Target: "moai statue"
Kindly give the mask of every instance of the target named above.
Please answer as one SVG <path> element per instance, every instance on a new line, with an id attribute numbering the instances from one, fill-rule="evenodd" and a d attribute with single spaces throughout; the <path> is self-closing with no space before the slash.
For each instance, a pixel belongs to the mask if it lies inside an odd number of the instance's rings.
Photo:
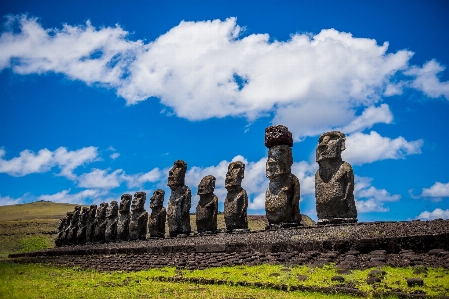
<path id="1" fill-rule="evenodd" d="M 116 201 L 112 201 L 108 207 L 106 211 L 106 216 L 107 220 L 105 234 L 105 238 L 106 242 L 116 241 L 117 237 L 118 213 L 118 205 Z"/>
<path id="2" fill-rule="evenodd" d="M 228 171 L 226 175 L 225 186 L 228 192 L 224 204 L 224 216 L 227 232 L 241 232 L 248 231 L 247 211 L 248 203 L 248 197 L 245 189 L 242 188 L 241 184 L 244 177 L 245 164 L 239 161 L 231 162 L 228 167 Z"/>
<path id="3" fill-rule="evenodd" d="M 67 244 L 71 245 L 73 244 L 77 244 L 77 237 L 76 239 L 77 234 L 79 219 L 80 214 L 81 206 L 75 206 L 70 225 L 67 238 Z"/>
<path id="4" fill-rule="evenodd" d="M 55 245 L 58 247 L 66 244 L 66 231 L 69 227 L 73 213 L 69 212 L 67 212 L 65 217 L 61 219 L 58 225 L 58 235 L 55 241 Z"/>
<path id="5" fill-rule="evenodd" d="M 65 228 L 63 233 L 62 242 L 63 242 L 62 245 L 67 245 L 71 244 L 69 241 L 69 236 L 71 227 L 70 227 L 73 217 L 73 212 L 68 212 L 66 218 L 67 220 Z"/>
<path id="6" fill-rule="evenodd" d="M 299 205 L 300 195 L 300 184 L 298 179 L 295 175 L 291 173 L 291 166 L 293 163 L 292 151 L 293 141 L 291 132 L 288 131 L 288 128 L 282 125 L 277 125 L 266 128 L 265 133 L 265 145 L 269 148 L 268 155 L 268 159 L 266 163 L 266 176 L 270 181 L 269 186 L 266 191 L 266 196 L 265 206 L 266 214 L 269 224 L 266 228 L 281 228 L 299 226 L 301 221 Z"/>
<path id="7" fill-rule="evenodd" d="M 86 235 L 88 220 L 88 212 L 89 208 L 87 207 L 83 207 L 79 215 L 78 227 L 77 231 L 76 240 L 76 244 L 85 244 L 86 242 Z"/>
<path id="8" fill-rule="evenodd" d="M 132 201 L 131 208 L 131 215 L 129 229 L 130 240 L 144 240 L 146 239 L 148 219 L 148 214 L 144 208 L 145 201 L 146 201 L 146 192 L 136 192 Z"/>
<path id="9" fill-rule="evenodd" d="M 352 168 L 349 163 L 342 161 L 341 153 L 345 148 L 345 134 L 338 131 L 331 131 L 320 136 L 318 146 L 316 150 L 316 160 L 319 164 L 319 168 L 316 173 L 315 177 L 316 209 L 318 216 L 318 224 L 326 224 L 353 223 L 357 222 L 357 212 L 353 195 L 354 187 L 354 176 Z"/>
<path id="10" fill-rule="evenodd" d="M 121 197 L 120 207 L 119 209 L 120 215 L 118 220 L 117 231 L 117 239 L 123 241 L 128 241 L 129 239 L 129 228 L 131 216 L 130 215 L 130 208 L 132 199 L 132 195 L 130 194 L 123 194 Z"/>
<path id="11" fill-rule="evenodd" d="M 185 185 L 185 175 L 187 168 L 187 164 L 181 160 L 176 160 L 172 168 L 169 172 L 168 185 L 172 191 L 169 199 L 167 215 L 168 225 L 170 237 L 181 237 L 188 236 L 191 231 L 190 219 L 191 197 L 191 191 L 189 187 Z"/>
<path id="12" fill-rule="evenodd" d="M 164 238 L 165 235 L 166 210 L 163 206 L 165 191 L 161 190 L 162 189 L 157 189 L 153 194 L 153 195 L 150 199 L 150 208 L 152 209 L 148 225 L 148 230 L 151 238 Z"/>
<path id="13" fill-rule="evenodd" d="M 97 209 L 95 219 L 95 225 L 94 238 L 96 242 L 105 242 L 105 234 L 107 222 L 106 213 L 108 207 L 108 203 L 104 202 L 100 204 L 100 205 Z"/>
<path id="14" fill-rule="evenodd" d="M 217 232 L 217 224 L 218 204 L 218 200 L 217 196 L 213 193 L 215 188 L 215 183 L 216 179 L 213 175 L 208 175 L 203 178 L 198 186 L 198 192 L 197 194 L 201 197 L 196 208 L 196 221 L 197 229 L 198 233 L 206 233 L 208 234 Z"/>
<path id="15" fill-rule="evenodd" d="M 95 227 L 96 223 L 95 218 L 97 209 L 97 205 L 93 204 L 89 207 L 87 214 L 86 236 L 86 243 L 93 243 L 95 240 Z"/>

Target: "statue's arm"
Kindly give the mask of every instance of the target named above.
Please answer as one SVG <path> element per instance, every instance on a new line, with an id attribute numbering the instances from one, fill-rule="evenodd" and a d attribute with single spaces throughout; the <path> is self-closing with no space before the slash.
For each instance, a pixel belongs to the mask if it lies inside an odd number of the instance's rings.
<path id="1" fill-rule="evenodd" d="M 247 193 L 245 189 L 242 189 L 241 195 L 243 203 L 241 213 L 241 217 L 243 217 L 246 213 L 248 206 L 248 198 Z"/>
<path id="2" fill-rule="evenodd" d="M 350 197 L 352 196 L 354 189 L 354 174 L 352 168 L 350 164 L 345 162 L 345 166 L 346 182 L 345 195 L 344 200 L 346 200 Z"/>

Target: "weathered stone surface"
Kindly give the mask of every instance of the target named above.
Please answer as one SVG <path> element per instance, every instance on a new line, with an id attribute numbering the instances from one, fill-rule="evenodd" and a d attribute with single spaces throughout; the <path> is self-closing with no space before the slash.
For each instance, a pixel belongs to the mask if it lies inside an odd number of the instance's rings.
<path id="1" fill-rule="evenodd" d="M 77 240 L 76 238 L 78 227 L 80 211 L 81 211 L 81 207 L 80 206 L 76 206 L 74 209 L 73 215 L 71 219 L 70 226 L 68 231 L 66 243 L 70 245 L 73 244 L 77 244 Z"/>
<path id="2" fill-rule="evenodd" d="M 86 243 L 91 243 L 95 241 L 95 227 L 96 223 L 95 218 L 96 217 L 97 205 L 94 204 L 90 206 L 87 214 L 86 235 Z"/>
<path id="3" fill-rule="evenodd" d="M 94 238 L 95 242 L 105 242 L 105 234 L 107 222 L 106 213 L 108 205 L 108 203 L 104 202 L 100 204 L 100 205 L 97 209 L 95 219 L 95 223 Z"/>
<path id="4" fill-rule="evenodd" d="M 65 217 L 61 219 L 58 225 L 58 235 L 55 241 L 55 245 L 57 246 L 61 246 L 66 244 L 66 238 L 68 230 L 69 230 L 71 219 L 73 215 L 73 213 L 71 212 L 67 212 Z"/>
<path id="5" fill-rule="evenodd" d="M 196 221 L 197 229 L 198 233 L 213 233 L 217 232 L 217 225 L 218 203 L 218 198 L 213 192 L 215 188 L 215 183 L 216 179 L 213 175 L 208 175 L 203 178 L 198 186 L 198 192 L 197 194 L 201 197 L 196 208 Z"/>
<path id="6" fill-rule="evenodd" d="M 300 185 L 297 177 L 291 173 L 291 167 L 293 160 L 291 148 L 287 145 L 277 145 L 270 148 L 268 152 L 268 159 L 266 163 L 266 176 L 270 181 L 269 186 L 266 191 L 266 198 L 265 205 L 266 215 L 270 226 L 277 226 L 284 227 L 300 225 L 301 218 L 299 206 L 300 192 Z"/>
<path id="7" fill-rule="evenodd" d="M 287 145 L 290 147 L 294 146 L 293 145 L 293 141 L 292 134 L 288 129 L 286 126 L 280 125 L 276 125 L 274 126 L 270 126 L 265 129 L 265 147 L 270 148 L 277 145 Z"/>
<path id="8" fill-rule="evenodd" d="M 144 240 L 146 239 L 148 220 L 148 214 L 144 208 L 144 206 L 146 199 L 146 192 L 136 192 L 132 201 L 131 208 L 131 216 L 129 230 L 130 240 Z"/>
<path id="9" fill-rule="evenodd" d="M 150 207 L 152 210 L 149 221 L 148 226 L 148 231 L 151 238 L 164 238 L 165 234 L 166 210 L 163 206 L 164 198 L 166 192 L 161 189 L 157 189 L 153 194 L 153 195 L 150 199 Z"/>
<path id="10" fill-rule="evenodd" d="M 130 194 L 124 194 L 121 196 L 121 200 L 119 210 L 119 217 L 117 227 L 117 238 L 118 240 L 127 241 L 129 240 L 129 228 L 131 216 L 130 215 L 130 208 L 132 199 L 132 195 Z"/>
<path id="11" fill-rule="evenodd" d="M 189 187 L 184 185 L 185 179 L 185 175 L 187 168 L 187 164 L 181 160 L 176 160 L 172 168 L 169 172 L 168 185 L 172 191 L 169 200 L 168 205 L 167 218 L 170 237 L 175 237 L 179 235 L 189 235 L 191 231 L 190 220 L 191 196 L 191 191 Z"/>
<path id="12" fill-rule="evenodd" d="M 316 206 L 318 217 L 318 224 L 348 223 L 357 222 L 357 212 L 353 195 L 354 187 L 354 176 L 352 168 L 349 163 L 342 161 L 341 153 L 345 148 L 345 135 L 337 131 L 331 131 L 320 136 L 319 140 L 319 144 L 316 150 L 316 160 L 319 164 L 319 168 L 316 173 L 315 178 Z"/>
<path id="13" fill-rule="evenodd" d="M 248 228 L 247 212 L 248 202 L 248 198 L 246 190 L 241 187 L 241 184 L 244 177 L 245 164 L 239 161 L 229 163 L 225 181 L 225 187 L 228 192 L 224 204 L 224 216 L 227 232 L 231 232 L 236 229 L 241 230 L 247 230 Z"/>
<path id="14" fill-rule="evenodd" d="M 85 244 L 86 242 L 86 233 L 88 221 L 88 214 L 89 208 L 87 207 L 83 207 L 79 215 L 78 227 L 77 231 L 76 240 L 75 244 Z"/>
<path id="15" fill-rule="evenodd" d="M 106 242 L 115 241 L 117 238 L 118 213 L 118 205 L 116 201 L 112 201 L 108 207 L 106 212 L 107 224 L 106 223 L 105 238 Z"/>

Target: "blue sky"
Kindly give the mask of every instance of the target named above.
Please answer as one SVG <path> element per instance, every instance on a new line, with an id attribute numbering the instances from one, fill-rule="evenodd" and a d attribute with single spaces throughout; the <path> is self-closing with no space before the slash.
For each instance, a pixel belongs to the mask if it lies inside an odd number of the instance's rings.
<path id="1" fill-rule="evenodd" d="M 146 190 L 148 199 L 157 187 L 166 190 L 165 206 L 168 200 L 167 175 L 175 160 L 182 159 L 188 163 L 186 181 L 192 190 L 192 212 L 198 203 L 197 186 L 203 176 L 211 174 L 217 177 L 216 189 L 221 211 L 226 193 L 224 182 L 227 166 L 231 161 L 240 160 L 246 163 L 244 185 L 250 197 L 249 214 L 264 214 L 264 195 L 268 182 L 265 176 L 266 149 L 263 141 L 265 127 L 274 124 L 283 124 L 289 127 L 295 139 L 293 172 L 298 176 L 301 186 L 301 212 L 316 219 L 314 191 L 315 149 L 319 135 L 327 131 L 338 129 L 348 135 L 343 159 L 352 164 L 356 178 L 355 195 L 360 221 L 449 218 L 449 138 L 449 74 L 448 1 L 37 1 L 3 1 L 0 7 L 2 22 L 0 33 L 0 206 L 42 200 L 88 204 L 120 199 L 121 194 Z"/>

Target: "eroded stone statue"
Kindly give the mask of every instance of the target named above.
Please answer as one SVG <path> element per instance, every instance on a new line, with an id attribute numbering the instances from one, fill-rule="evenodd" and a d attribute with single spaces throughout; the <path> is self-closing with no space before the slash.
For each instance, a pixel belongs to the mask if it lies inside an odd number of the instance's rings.
<path id="1" fill-rule="evenodd" d="M 153 195 L 150 199 L 150 208 L 152 209 L 148 225 L 148 230 L 151 238 L 164 238 L 165 235 L 166 210 L 163 206 L 165 191 L 161 190 L 162 189 L 157 189 L 153 194 Z"/>
<path id="2" fill-rule="evenodd" d="M 119 210 L 120 215 L 118 220 L 117 229 L 117 239 L 123 241 L 128 241 L 130 237 L 129 236 L 129 228 L 131 216 L 130 213 L 130 208 L 132 199 L 132 195 L 130 194 L 123 194 L 121 197 L 120 205 Z"/>
<path id="3" fill-rule="evenodd" d="M 92 205 L 91 204 L 87 213 L 87 217 L 86 234 L 86 243 L 91 243 L 95 241 L 95 227 L 96 223 L 95 219 L 97 207 L 97 205 L 93 204 Z"/>
<path id="4" fill-rule="evenodd" d="M 345 148 L 345 134 L 338 131 L 331 131 L 320 136 L 318 146 L 316 150 L 316 160 L 319 164 L 319 168 L 316 173 L 315 178 L 316 206 L 318 217 L 318 224 L 347 223 L 352 223 L 357 222 L 357 212 L 353 195 L 354 187 L 354 176 L 352 168 L 349 163 L 342 161 L 341 153 Z"/>
<path id="5" fill-rule="evenodd" d="M 117 237 L 118 213 L 118 205 L 116 201 L 111 201 L 106 211 L 106 216 L 107 220 L 105 232 L 105 238 L 106 242 L 116 241 Z"/>
<path id="6" fill-rule="evenodd" d="M 292 151 L 291 147 L 293 143 L 292 136 L 287 127 L 280 125 L 268 127 L 265 131 L 265 145 L 269 148 L 268 155 L 268 159 L 266 163 L 266 176 L 270 181 L 269 186 L 266 191 L 266 196 L 265 206 L 266 214 L 269 224 L 268 228 L 289 227 L 299 226 L 301 221 L 299 205 L 300 193 L 300 184 L 298 179 L 295 175 L 291 173 L 291 166 L 293 163 Z"/>
<path id="7" fill-rule="evenodd" d="M 66 242 L 70 245 L 73 244 L 77 244 L 77 234 L 79 219 L 81 208 L 81 206 L 75 206 L 71 220 Z"/>
<path id="8" fill-rule="evenodd" d="M 105 242 L 105 234 L 107 222 L 106 213 L 108 207 L 108 203 L 104 202 L 100 204 L 100 205 L 97 209 L 95 219 L 95 223 L 94 238 L 95 242 Z"/>
<path id="9" fill-rule="evenodd" d="M 147 231 L 148 219 L 148 214 L 144 208 L 144 206 L 146 199 L 146 192 L 136 192 L 132 201 L 131 208 L 131 215 L 129 228 L 129 232 L 130 240 L 146 240 Z"/>
<path id="10" fill-rule="evenodd" d="M 168 225 L 170 237 L 183 236 L 188 236 L 191 232 L 190 218 L 191 198 L 191 191 L 189 187 L 185 185 L 185 175 L 187 168 L 187 164 L 181 160 L 176 160 L 172 168 L 169 172 L 168 185 L 172 191 L 169 199 L 167 215 Z"/>
<path id="11" fill-rule="evenodd" d="M 231 162 L 228 167 L 228 171 L 226 175 L 225 186 L 228 192 L 224 204 L 224 218 L 227 232 L 238 231 L 248 231 L 247 211 L 248 203 L 248 198 L 246 190 L 242 188 L 241 184 L 244 177 L 245 164 L 239 161 Z"/>
<path id="12" fill-rule="evenodd" d="M 215 188 L 215 183 L 216 179 L 213 175 L 208 175 L 203 178 L 198 186 L 198 192 L 197 194 L 201 197 L 196 208 L 196 221 L 197 229 L 198 233 L 216 233 L 217 231 L 218 197 L 213 193 Z"/>
<path id="13" fill-rule="evenodd" d="M 67 212 L 65 217 L 61 219 L 58 225 L 58 235 L 55 241 L 55 245 L 57 246 L 61 246 L 66 244 L 66 239 L 70 225 L 71 219 L 73 215 L 73 213 L 71 212 Z"/>
<path id="14" fill-rule="evenodd" d="M 89 208 L 87 207 L 83 207 L 79 215 L 78 227 L 77 231 L 76 240 L 76 244 L 85 244 L 86 242 L 86 235 L 88 220 L 88 212 Z"/>

